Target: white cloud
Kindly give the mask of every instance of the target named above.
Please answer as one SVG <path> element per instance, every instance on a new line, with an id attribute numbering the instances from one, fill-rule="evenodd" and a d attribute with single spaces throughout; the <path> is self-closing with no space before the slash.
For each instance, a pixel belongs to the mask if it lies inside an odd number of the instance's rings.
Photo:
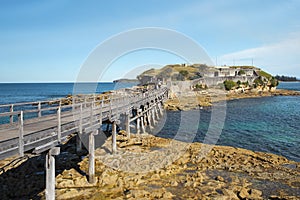
<path id="1" fill-rule="evenodd" d="M 251 65 L 252 58 L 255 66 L 260 67 L 268 71 L 273 74 L 280 74 L 291 75 L 295 76 L 300 77 L 300 33 L 294 33 L 287 38 L 283 40 L 276 43 L 264 45 L 260 47 L 248 49 L 223 55 L 219 59 L 219 64 L 231 65 L 234 63 L 237 65 Z"/>

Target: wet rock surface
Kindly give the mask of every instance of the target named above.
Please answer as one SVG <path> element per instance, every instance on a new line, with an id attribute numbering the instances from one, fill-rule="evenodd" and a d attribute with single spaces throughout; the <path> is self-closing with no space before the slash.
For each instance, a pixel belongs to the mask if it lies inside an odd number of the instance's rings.
<path id="1" fill-rule="evenodd" d="M 132 139 L 127 140 L 123 137 L 118 139 L 119 148 L 117 154 L 113 155 L 109 154 L 110 148 L 110 139 L 102 147 L 96 150 L 96 181 L 93 185 L 88 183 L 86 177 L 74 169 L 65 170 L 56 177 L 56 191 L 57 199 L 269 199 L 300 199 L 300 163 L 290 161 L 283 157 L 267 153 L 255 152 L 239 148 L 220 146 L 212 146 L 198 143 L 188 144 L 181 142 L 155 137 L 151 135 L 145 135 L 137 136 L 133 135 Z M 88 168 L 88 158 L 84 158 L 79 164 L 80 171 L 87 172 Z M 157 160 L 170 160 L 161 165 L 155 161 Z M 203 153 L 206 149 L 210 150 L 207 154 Z M 145 164 L 142 168 L 138 165 Z"/>
<path id="2" fill-rule="evenodd" d="M 300 199 L 300 163 L 292 161 L 277 155 L 224 146 L 214 146 L 198 143 L 190 144 L 169 139 L 165 139 L 146 134 L 134 135 L 128 140 L 125 132 L 117 137 L 118 150 L 116 154 L 111 155 L 111 137 L 107 140 L 105 144 L 95 152 L 96 160 L 95 182 L 91 185 L 88 181 L 88 157 L 85 151 L 77 155 L 75 149 L 74 141 L 66 144 L 62 148 L 62 154 L 56 157 L 56 199 L 63 199 Z M 44 155 L 12 161 L 17 158 L 7 159 L 1 162 L 2 171 L 0 177 L 1 191 L 0 195 L 1 199 L 45 199 L 44 192 L 45 186 Z"/>

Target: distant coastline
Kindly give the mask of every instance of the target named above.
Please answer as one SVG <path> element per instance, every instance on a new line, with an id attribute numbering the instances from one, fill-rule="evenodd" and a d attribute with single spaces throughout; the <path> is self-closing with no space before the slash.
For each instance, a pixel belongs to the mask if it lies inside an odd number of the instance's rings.
<path id="1" fill-rule="evenodd" d="M 114 80 L 113 83 L 136 83 L 140 82 L 136 79 L 116 79 L 118 80 Z"/>

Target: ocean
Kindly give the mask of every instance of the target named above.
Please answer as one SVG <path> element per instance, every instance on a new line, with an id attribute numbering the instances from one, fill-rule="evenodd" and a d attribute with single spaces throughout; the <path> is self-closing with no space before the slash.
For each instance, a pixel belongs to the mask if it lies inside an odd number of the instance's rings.
<path id="1" fill-rule="evenodd" d="M 242 99 L 227 101 L 225 124 L 221 132 L 216 144 L 243 148 L 256 151 L 269 152 L 284 156 L 291 160 L 300 161 L 300 96 L 276 96 L 269 97 L 246 99 Z M 61 98 L 73 93 L 74 83 L 69 83 L 2 83 L 0 86 L 0 104 L 7 104 L 19 102 L 27 102 L 38 101 Z M 176 137 L 180 122 L 183 113 L 178 111 L 168 111 L 166 121 L 163 127 L 156 135 L 162 137 L 172 138 Z M 212 109 L 199 110 L 200 114 L 199 125 L 195 124 L 197 130 L 193 142 L 203 142 L 210 125 L 212 114 Z M 129 87 L 136 85 L 133 83 L 99 83 L 95 92 L 99 93 L 115 89 Z M 300 91 L 300 82 L 282 82 L 277 88 L 296 90 Z M 182 124 L 187 132 L 190 128 L 189 125 Z M 83 93 L 89 93 L 92 91 L 80 91 Z"/>
<path id="2" fill-rule="evenodd" d="M 287 157 L 289 159 L 300 162 L 300 96 L 273 96 L 275 97 L 252 98 L 227 101 L 226 116 L 224 126 L 220 134 L 216 144 L 219 145 L 230 146 L 243 148 L 255 151 L 268 152 Z M 185 126 L 185 124 L 180 122 L 182 119 L 182 115 L 189 118 L 189 115 L 179 111 L 167 112 L 167 117 L 165 125 L 156 135 L 161 137 L 170 138 L 175 138 L 179 129 L 184 130 L 188 133 L 188 129 L 193 129 L 189 123 L 184 128 L 178 126 Z M 212 119 L 212 109 L 204 109 L 199 111 L 200 115 L 199 124 L 193 140 L 195 142 L 204 142 L 205 137 L 209 129 L 209 126 Z M 283 89 L 288 89 L 300 91 L 300 82 L 281 82 L 278 88 Z M 189 120 L 193 120 L 194 115 L 191 115 Z"/>
<path id="3" fill-rule="evenodd" d="M 51 100 L 65 97 L 74 93 L 74 87 L 77 84 L 71 83 L 0 83 L 0 104 L 7 104 L 23 102 L 33 102 L 38 101 Z M 136 85 L 136 83 L 116 83 L 105 82 L 101 83 L 80 83 L 80 91 L 76 90 L 75 92 L 86 93 L 101 93 L 106 91 L 118 89 L 123 88 L 127 88 Z M 97 84 L 97 86 L 95 90 L 90 89 Z"/>

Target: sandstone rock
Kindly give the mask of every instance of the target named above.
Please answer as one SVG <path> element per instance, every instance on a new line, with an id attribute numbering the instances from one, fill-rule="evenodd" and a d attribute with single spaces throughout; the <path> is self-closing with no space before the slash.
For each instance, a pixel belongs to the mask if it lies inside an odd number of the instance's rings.
<path id="1" fill-rule="evenodd" d="M 160 178 L 159 174 L 154 174 L 151 176 L 151 180 L 159 180 Z"/>
<path id="2" fill-rule="evenodd" d="M 171 186 L 175 187 L 178 186 L 178 182 L 176 181 L 172 181 L 171 184 Z"/>
<path id="3" fill-rule="evenodd" d="M 79 190 L 74 189 L 70 189 L 68 190 L 64 193 L 58 196 L 57 198 L 58 200 L 63 199 L 61 200 L 66 199 L 72 199 L 80 195 L 81 194 L 77 191 Z"/>
<path id="4" fill-rule="evenodd" d="M 118 176 L 117 174 L 110 174 L 106 171 L 105 170 L 99 178 L 102 182 L 102 185 L 106 185 L 110 187 L 114 187 L 117 184 Z"/>
<path id="5" fill-rule="evenodd" d="M 150 193 L 148 191 L 142 190 L 131 190 L 130 192 L 133 198 L 137 198 L 140 199 L 141 197 L 145 197 L 149 195 Z"/>
<path id="6" fill-rule="evenodd" d="M 253 199 L 262 199 L 262 191 L 255 189 L 251 189 L 250 192 L 250 198 Z"/>
<path id="7" fill-rule="evenodd" d="M 74 187 L 74 183 L 73 180 L 67 179 L 63 179 L 62 181 L 56 184 L 56 187 L 59 188 L 69 188 Z"/>
<path id="8" fill-rule="evenodd" d="M 239 200 L 238 196 L 234 193 L 235 192 L 229 189 L 223 189 L 222 191 L 224 195 L 224 196 L 229 197 L 230 200 Z"/>
<path id="9" fill-rule="evenodd" d="M 245 199 L 250 197 L 250 195 L 248 191 L 250 191 L 248 189 L 244 188 L 242 188 L 238 193 L 238 197 L 242 199 Z"/>
<path id="10" fill-rule="evenodd" d="M 168 192 L 164 192 L 162 198 L 165 199 L 172 199 L 174 196 L 172 193 L 167 191 Z"/>
<path id="11" fill-rule="evenodd" d="M 215 180 L 223 182 L 225 181 L 223 177 L 221 176 L 217 176 L 215 179 Z"/>

